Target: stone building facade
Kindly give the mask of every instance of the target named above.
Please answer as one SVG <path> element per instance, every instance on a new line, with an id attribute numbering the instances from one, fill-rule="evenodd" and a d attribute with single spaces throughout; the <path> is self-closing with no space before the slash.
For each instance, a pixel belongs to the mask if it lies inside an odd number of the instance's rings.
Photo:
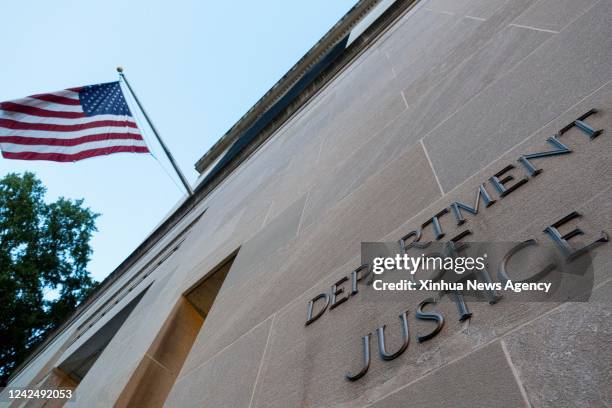
<path id="1" fill-rule="evenodd" d="M 518 407 L 607 406 L 612 403 L 611 384 L 612 245 L 606 241 L 612 226 L 612 0 L 361 0 L 195 165 L 201 173 L 193 197 L 185 198 L 129 258 L 103 282 L 102 286 L 13 376 L 10 387 L 75 389 L 75 397 L 64 406 L 205 407 Z M 419 343 L 415 336 L 431 331 L 435 323 L 414 318 L 422 295 L 407 293 L 398 301 L 378 302 L 366 293 L 373 290 L 360 276 L 360 243 L 368 241 L 395 241 L 416 231 L 422 240 L 502 241 L 549 240 L 543 229 L 565 219 L 557 228 L 573 248 L 586 247 L 593 261 L 594 283 L 586 302 L 468 303 L 471 317 L 460 319 L 455 304 L 444 296 L 434 307 L 446 320 L 438 335 Z M 407 310 L 410 343 L 403 353 L 388 362 L 378 357 L 376 337 L 371 335 L 369 371 L 355 382 L 345 376 L 363 368 L 363 337 L 386 324 L 388 350 L 396 350 L 402 342 L 397 315 Z M 481 185 L 496 204 L 479 206 L 476 214 L 464 211 L 465 222 L 459 224 L 451 210 L 453 202 L 478 203 Z M 308 303 L 321 294 L 343 300 L 306 326 Z M 570 152 L 529 159 L 536 171 L 519 158 L 555 149 L 547 139 L 555 136 Z M 12 406 L 61 406 L 63 401 L 12 402 Z M 496 191 L 491 177 L 501 180 L 509 192 Z M 444 236 L 435 235 L 432 219 L 435 215 Z"/>

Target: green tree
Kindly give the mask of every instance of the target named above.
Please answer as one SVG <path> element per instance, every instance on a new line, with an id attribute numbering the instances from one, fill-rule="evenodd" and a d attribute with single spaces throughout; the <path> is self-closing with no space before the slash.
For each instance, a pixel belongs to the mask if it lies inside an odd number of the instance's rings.
<path id="1" fill-rule="evenodd" d="M 98 215 L 83 205 L 83 200 L 72 200 L 61 197 L 50 205 L 44 201 L 46 189 L 33 173 L 27 172 L 22 174 L 10 173 L 0 180 L 0 386 L 6 383 L 10 374 L 45 337 L 48 333 L 59 326 L 70 314 L 93 290 L 97 284 L 86 269 L 92 251 L 89 243 L 92 233 L 96 230 L 95 221 Z"/>

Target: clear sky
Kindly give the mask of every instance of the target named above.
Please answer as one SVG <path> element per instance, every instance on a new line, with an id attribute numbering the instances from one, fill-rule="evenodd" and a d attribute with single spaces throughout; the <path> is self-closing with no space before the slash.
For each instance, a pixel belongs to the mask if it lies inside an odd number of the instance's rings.
<path id="1" fill-rule="evenodd" d="M 199 1 L 116 0 L 94 1 L 39 0 L 31 2 L 1 2 L 2 22 L 0 26 L 3 56 L 0 68 L 0 101 L 10 100 L 37 93 L 51 92 L 71 87 L 117 80 L 115 66 L 122 65 L 128 78 L 188 179 L 193 183 L 197 175 L 193 165 L 318 39 L 350 9 L 356 0 L 316 0 L 302 1 L 270 0 L 231 2 L 203 0 Z M 150 155 L 119 154 L 71 163 L 21 161 L 0 159 L 0 173 L 34 171 L 48 188 L 47 199 L 54 200 L 60 196 L 85 199 L 85 204 L 101 214 L 97 224 L 99 230 L 91 241 L 94 251 L 89 268 L 95 279 L 102 280 L 144 239 L 183 195 L 178 179 L 166 175 L 172 170 L 150 132 L 145 128 L 145 137 L 164 168 Z"/>

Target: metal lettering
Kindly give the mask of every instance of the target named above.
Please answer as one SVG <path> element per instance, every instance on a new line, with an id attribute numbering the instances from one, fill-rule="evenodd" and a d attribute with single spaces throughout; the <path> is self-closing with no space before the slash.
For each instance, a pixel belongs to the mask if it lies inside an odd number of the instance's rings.
<path id="1" fill-rule="evenodd" d="M 435 240 L 439 240 L 445 236 L 443 232 L 438 218 L 447 213 L 448 213 L 448 209 L 446 208 L 436 214 L 431 218 L 421 225 L 424 229 L 427 225 L 432 224 L 434 230 Z"/>
<path id="2" fill-rule="evenodd" d="M 385 325 L 376 329 L 378 341 L 379 354 L 382 359 L 386 361 L 392 360 L 396 358 L 404 352 L 407 348 L 409 344 L 409 331 L 407 319 L 407 315 L 408 311 L 406 311 L 399 315 L 401 323 L 402 329 L 402 344 L 398 350 L 393 353 L 389 353 L 386 351 L 385 338 Z"/>
<path id="3" fill-rule="evenodd" d="M 338 286 L 343 284 L 344 282 L 348 281 L 348 277 L 344 276 L 337 282 L 331 287 L 331 295 L 330 310 L 333 309 L 347 300 L 348 300 L 348 295 L 343 297 L 344 298 L 337 299 L 337 295 L 344 293 L 344 288 Z"/>
<path id="4" fill-rule="evenodd" d="M 306 326 L 310 324 L 319 318 L 326 310 L 329 304 L 329 295 L 326 293 L 321 293 L 315 297 L 308 303 L 307 320 L 305 324 Z M 314 304 L 321 299 L 325 299 L 325 305 L 314 317 L 313 314 Z"/>
<path id="5" fill-rule="evenodd" d="M 549 137 L 546 141 L 558 148 L 555 150 L 530 154 L 521 156 L 518 160 L 521 163 L 526 167 L 528 172 L 531 177 L 535 177 L 542 172 L 542 169 L 538 169 L 529 162 L 529 159 L 533 159 L 571 153 L 572 151 L 558 140 L 556 137 Z"/>
<path id="6" fill-rule="evenodd" d="M 457 225 L 461 225 L 467 221 L 464 218 L 461 213 L 461 209 L 469 212 L 474 215 L 477 215 L 481 196 L 486 208 L 494 204 L 497 201 L 492 199 L 485 188 L 484 184 L 482 184 L 478 187 L 474 208 L 460 202 L 453 202 L 451 205 L 454 215 L 457 221 Z"/>
<path id="7" fill-rule="evenodd" d="M 348 372 L 345 374 L 345 378 L 350 381 L 354 381 L 358 380 L 364 376 L 367 372 L 369 368 L 371 359 L 370 358 L 370 337 L 371 333 L 369 333 L 362 338 L 363 344 L 363 349 L 364 363 L 362 368 L 357 374 L 352 374 Z"/>
<path id="8" fill-rule="evenodd" d="M 608 235 L 605 231 L 601 231 L 601 236 L 593 242 L 581 248 L 577 249 L 571 246 L 568 241 L 572 238 L 580 235 L 584 235 L 584 233 L 580 228 L 576 228 L 566 234 L 562 235 L 558 229 L 561 226 L 572 220 L 581 216 L 578 212 L 574 211 L 573 212 L 564 217 L 545 229 L 544 232 L 550 236 L 560 249 L 568 261 L 570 261 L 598 246 L 609 241 Z"/>
<path id="9" fill-rule="evenodd" d="M 428 334 L 421 336 L 417 335 L 417 341 L 420 343 L 431 339 L 437 335 L 441 330 L 444 324 L 444 319 L 442 315 L 438 313 L 434 312 L 423 312 L 424 307 L 429 304 L 434 304 L 438 302 L 433 298 L 428 298 L 420 303 L 417 309 L 416 314 L 416 318 L 422 320 L 431 320 L 436 321 L 436 327 L 433 331 Z"/>
<path id="10" fill-rule="evenodd" d="M 510 164 L 490 178 L 490 181 L 499 193 L 500 197 L 504 197 L 514 191 L 521 186 L 528 182 L 528 178 L 523 178 L 519 180 L 511 186 L 507 187 L 503 185 L 515 179 L 510 174 L 502 179 L 498 178 L 510 170 L 515 168 L 515 165 Z"/>
<path id="11" fill-rule="evenodd" d="M 559 137 L 560 136 L 565 133 L 570 129 L 574 127 L 578 128 L 585 133 L 592 139 L 596 138 L 598 136 L 603 133 L 603 129 L 597 129 L 597 130 L 593 128 L 584 121 L 589 116 L 598 112 L 596 109 L 591 109 L 591 110 L 582 115 L 576 120 L 566 126 L 558 132 Z"/>

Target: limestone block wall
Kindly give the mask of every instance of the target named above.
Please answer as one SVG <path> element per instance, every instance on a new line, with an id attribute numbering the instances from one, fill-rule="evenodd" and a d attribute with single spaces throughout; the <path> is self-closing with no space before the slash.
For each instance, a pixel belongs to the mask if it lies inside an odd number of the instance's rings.
<path id="1" fill-rule="evenodd" d="M 611 185 L 612 65 L 612 3 L 608 1 L 427 1 L 405 16 L 288 124 L 223 187 L 215 201 L 227 221 L 236 225 L 228 238 L 228 249 L 240 243 L 241 249 L 218 298 L 167 401 L 167 407 L 201 403 L 212 406 L 284 407 L 295 406 L 600 406 L 609 403 L 609 342 L 610 244 L 595 249 L 596 287 L 590 303 L 471 305 L 472 319 L 459 323 L 452 302 L 439 307 L 448 320 L 441 334 L 426 344 L 412 343 L 403 355 L 389 363 L 373 357 L 369 373 L 354 384 L 345 380 L 344 373 L 361 365 L 361 336 L 384 324 L 392 327 L 403 308 L 414 311 L 420 300 L 407 295 L 401 305 L 377 304 L 357 295 L 306 327 L 306 303 L 359 265 L 360 241 L 397 240 L 455 201 L 472 202 L 479 185 L 511 163 L 517 167 L 512 173 L 518 179 L 526 174 L 516 160 L 522 155 L 547 150 L 546 139 L 593 107 L 600 111 L 587 120 L 593 127 L 607 129 L 601 137 L 591 140 L 577 128 L 562 136 L 573 153 L 541 161 L 542 173 L 468 222 L 474 240 L 546 239 L 542 229 L 574 210 L 580 211 L 584 244 L 598 238 L 600 231 L 612 231 Z M 461 232 L 450 215 L 439 218 L 449 238 Z M 253 233 L 253 219 L 262 220 L 258 230 L 248 241 L 239 241 L 238 235 Z M 412 331 L 427 331 L 429 326 L 410 317 Z M 193 258 L 208 241 L 193 239 Z M 213 261 L 205 258 L 193 271 L 204 272 Z M 390 344 L 399 344 L 398 328 L 391 335 Z"/>

